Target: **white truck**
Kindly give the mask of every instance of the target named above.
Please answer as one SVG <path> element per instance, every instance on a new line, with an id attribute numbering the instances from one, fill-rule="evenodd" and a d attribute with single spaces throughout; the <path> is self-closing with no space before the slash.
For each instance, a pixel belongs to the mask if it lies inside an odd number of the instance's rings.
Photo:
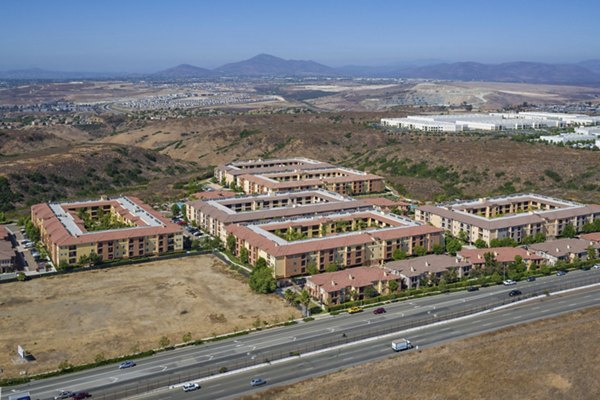
<path id="1" fill-rule="evenodd" d="M 395 351 L 400 351 L 407 350 L 413 347 L 412 343 L 408 340 L 404 338 L 400 338 L 392 341 L 392 349 Z"/>

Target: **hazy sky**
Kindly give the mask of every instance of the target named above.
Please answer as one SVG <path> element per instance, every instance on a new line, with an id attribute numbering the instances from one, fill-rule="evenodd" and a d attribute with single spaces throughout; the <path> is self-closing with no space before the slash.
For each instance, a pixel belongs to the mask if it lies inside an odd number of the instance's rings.
<path id="1" fill-rule="evenodd" d="M 212 68 L 227 62 L 243 60 L 260 53 L 269 53 L 283 58 L 310 59 L 332 66 L 349 65 L 384 65 L 420 60 L 499 62 L 520 60 L 550 62 L 573 62 L 600 57 L 600 0 L 509 0 L 499 1 L 355 0 L 273 0 L 152 1 L 52 0 L 0 0 L 0 70 L 36 67 L 55 70 L 151 72 L 183 63 Z"/>

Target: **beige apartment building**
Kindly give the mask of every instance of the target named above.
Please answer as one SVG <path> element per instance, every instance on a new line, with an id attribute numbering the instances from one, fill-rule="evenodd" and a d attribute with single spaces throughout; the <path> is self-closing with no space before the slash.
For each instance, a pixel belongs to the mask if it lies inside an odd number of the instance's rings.
<path id="1" fill-rule="evenodd" d="M 88 201 L 64 203 L 41 203 L 31 207 L 31 219 L 34 225 L 39 228 L 42 242 L 47 248 L 51 258 L 55 265 L 65 264 L 72 265 L 78 264 L 82 257 L 89 257 L 93 252 L 103 260 L 108 260 L 155 255 L 183 250 L 183 235 L 181 227 L 173 223 L 135 197 L 124 196 L 115 198 Z M 102 230 L 91 229 L 90 225 L 101 219 L 109 222 L 113 227 Z"/>
<path id="2" fill-rule="evenodd" d="M 491 240 L 495 239 L 512 238 L 519 244 L 525 237 L 542 233 L 549 237 L 555 237 L 561 235 L 566 226 L 570 224 L 579 232 L 585 224 L 600 218 L 600 205 L 587 205 L 536 194 L 517 194 L 515 195 L 481 199 L 473 201 L 462 201 L 420 206 L 415 211 L 415 219 L 422 222 L 428 223 L 449 232 L 454 236 L 459 236 L 461 231 L 465 233 L 469 242 L 473 243 L 479 239 L 483 240 L 489 245 Z"/>

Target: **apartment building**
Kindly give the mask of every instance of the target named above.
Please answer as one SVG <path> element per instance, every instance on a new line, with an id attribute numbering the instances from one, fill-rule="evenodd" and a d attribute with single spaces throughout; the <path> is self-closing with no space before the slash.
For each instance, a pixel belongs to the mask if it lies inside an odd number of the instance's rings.
<path id="1" fill-rule="evenodd" d="M 375 292 L 381 295 L 389 294 L 389 282 L 394 281 L 399 283 L 398 287 L 400 287 L 400 276 L 394 274 L 390 271 L 386 269 L 377 267 L 358 267 L 347 270 L 342 270 L 334 272 L 328 272 L 307 277 L 305 288 L 313 299 L 321 304 L 328 306 L 344 303 L 350 301 L 355 301 L 365 299 L 365 292 L 368 287 L 373 288 Z"/>
<path id="2" fill-rule="evenodd" d="M 542 233 L 549 237 L 555 237 L 560 236 L 567 225 L 572 225 L 576 231 L 580 231 L 584 225 L 600 218 L 600 205 L 587 205 L 536 194 L 514 194 L 514 195 L 444 203 L 436 205 L 425 205 L 415 208 L 415 219 L 442 229 L 449 232 L 455 236 L 459 236 L 461 231 L 466 235 L 468 241 L 473 243 L 479 239 L 483 240 L 489 245 L 492 239 L 512 238 L 519 244 L 525 237 Z"/>
<path id="3" fill-rule="evenodd" d="M 227 233 L 236 237 L 236 253 L 239 254 L 243 248 L 248 252 L 249 262 L 253 264 L 262 257 L 272 269 L 275 277 L 286 278 L 308 273 L 310 264 L 319 271 L 323 271 L 330 263 L 344 268 L 379 265 L 392 259 L 394 251 L 400 250 L 411 256 L 420 247 L 426 251 L 431 252 L 435 244 L 443 245 L 443 230 L 430 226 L 421 224 L 410 219 L 374 210 L 360 210 L 310 217 L 268 221 L 260 223 L 242 224 L 231 224 L 226 227 Z"/>
<path id="4" fill-rule="evenodd" d="M 0 225 L 0 273 L 5 273 L 14 271 L 16 264 L 16 253 L 13 247 L 9 232 L 4 225 Z"/>
<path id="5" fill-rule="evenodd" d="M 383 266 L 402 278 L 402 287 L 409 288 L 418 288 L 423 280 L 429 280 L 435 277 L 440 279 L 444 273 L 454 273 L 458 279 L 468 275 L 473 265 L 469 262 L 455 257 L 444 255 L 428 255 L 402 260 L 390 261 Z"/>
<path id="6" fill-rule="evenodd" d="M 183 235 L 181 227 L 173 223 L 135 197 L 121 197 L 77 202 L 55 203 L 41 203 L 31 207 L 31 220 L 41 233 L 41 240 L 47 248 L 53 262 L 57 265 L 62 264 L 77 265 L 82 257 L 89 257 L 93 252 L 103 260 L 107 260 L 154 255 L 183 250 Z"/>
<path id="7" fill-rule="evenodd" d="M 321 190 L 304 191 L 244 196 L 232 198 L 202 201 L 200 200 L 188 202 L 186 206 L 187 217 L 201 228 L 224 241 L 227 235 L 226 227 L 231 224 L 257 222 L 281 218 L 305 217 L 345 211 L 371 210 L 372 206 L 365 201 L 355 199 L 332 192 Z"/>
<path id="8" fill-rule="evenodd" d="M 496 247 L 492 248 L 472 249 L 463 249 L 457 253 L 457 259 L 468 262 L 472 264 L 473 268 L 484 268 L 486 261 L 486 254 L 491 254 L 494 260 L 499 266 L 506 267 L 510 266 L 519 256 L 529 270 L 532 266 L 536 267 L 540 265 L 544 259 L 533 251 L 519 247 Z"/>
<path id="9" fill-rule="evenodd" d="M 272 193 L 299 190 L 309 190 L 322 189 L 348 195 L 359 194 L 377 193 L 385 191 L 385 185 L 382 177 L 353 169 L 334 166 L 314 160 L 293 158 L 284 160 L 267 160 L 249 161 L 242 163 L 235 163 L 215 168 L 215 177 L 225 183 L 239 187 L 247 194 L 259 193 Z"/>
<path id="10" fill-rule="evenodd" d="M 555 265 L 557 261 L 562 261 L 569 262 L 575 259 L 586 260 L 588 257 L 588 250 L 590 247 L 595 250 L 596 256 L 600 247 L 600 242 L 574 238 L 566 238 L 546 242 L 534 244 L 528 246 L 529 250 L 544 258 L 547 264 L 551 265 Z"/>

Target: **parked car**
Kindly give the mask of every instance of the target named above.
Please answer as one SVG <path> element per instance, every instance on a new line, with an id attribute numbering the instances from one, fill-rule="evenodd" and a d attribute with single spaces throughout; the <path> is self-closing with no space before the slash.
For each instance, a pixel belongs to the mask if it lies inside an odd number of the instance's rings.
<path id="1" fill-rule="evenodd" d="M 514 296 L 518 296 L 522 294 L 523 293 L 519 290 L 513 290 L 511 291 L 510 291 L 508 295 L 512 297 Z"/>
<path id="2" fill-rule="evenodd" d="M 351 307 L 346 311 L 350 314 L 358 313 L 363 311 L 363 309 L 359 307 L 355 306 L 353 307 Z"/>
<path id="3" fill-rule="evenodd" d="M 187 383 L 182 386 L 183 391 L 186 392 L 194 391 L 200 389 L 200 385 L 196 383 Z"/>
<path id="4" fill-rule="evenodd" d="M 563 270 L 559 270 L 556 272 L 556 276 L 563 276 L 567 274 L 567 272 Z"/>
<path id="5" fill-rule="evenodd" d="M 532 276 L 529 276 L 527 279 L 528 282 L 536 281 L 536 277 Z"/>
<path id="6" fill-rule="evenodd" d="M 70 398 L 76 393 L 74 393 L 71 391 L 61 390 L 58 395 L 54 396 L 54 398 L 55 400 L 66 399 Z"/>
<path id="7" fill-rule="evenodd" d="M 596 264 L 592 266 L 592 269 L 600 269 L 600 264 Z"/>
<path id="8" fill-rule="evenodd" d="M 123 362 L 119 365 L 119 369 L 124 369 L 136 366 L 136 364 L 134 361 L 128 360 Z"/>
<path id="9" fill-rule="evenodd" d="M 92 397 L 92 395 L 88 392 L 84 391 L 80 391 L 73 394 L 71 397 L 74 400 L 81 400 Z"/>
<path id="10" fill-rule="evenodd" d="M 468 287 L 467 291 L 470 292 L 478 291 L 480 289 L 476 286 L 471 286 L 469 287 Z"/>
<path id="11" fill-rule="evenodd" d="M 504 281 L 503 280 L 503 285 L 508 286 L 515 285 L 517 282 L 513 280 L 509 279 Z"/>
<path id="12" fill-rule="evenodd" d="M 384 307 L 381 307 L 377 308 L 373 310 L 373 314 L 381 314 L 386 313 L 386 311 Z"/>
<path id="13" fill-rule="evenodd" d="M 253 378 L 250 383 L 253 387 L 262 385 L 267 383 L 266 380 L 265 380 L 261 378 Z"/>

